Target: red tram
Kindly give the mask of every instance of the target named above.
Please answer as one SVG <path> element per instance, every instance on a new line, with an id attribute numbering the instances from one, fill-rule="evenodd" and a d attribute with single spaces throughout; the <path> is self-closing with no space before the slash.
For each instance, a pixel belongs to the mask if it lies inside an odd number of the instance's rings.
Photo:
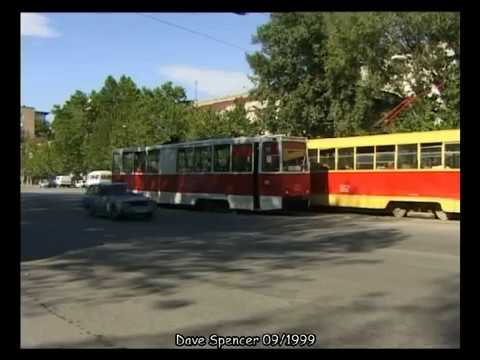
<path id="1" fill-rule="evenodd" d="M 309 204 L 310 192 L 310 177 L 306 138 L 275 135 L 263 136 L 216 139 L 134 148 L 115 149 L 113 153 L 112 180 L 118 182 L 127 182 L 133 191 L 141 192 L 161 204 L 190 205 L 199 207 L 218 206 L 231 209 L 254 210 L 271 210 L 302 207 L 307 208 Z"/>

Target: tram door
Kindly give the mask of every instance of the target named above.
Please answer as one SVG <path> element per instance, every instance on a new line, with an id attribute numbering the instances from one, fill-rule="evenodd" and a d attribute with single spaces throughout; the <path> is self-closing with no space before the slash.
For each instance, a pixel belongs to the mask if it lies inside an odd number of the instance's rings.
<path id="1" fill-rule="evenodd" d="M 253 199 L 254 209 L 256 210 L 260 208 L 259 191 L 259 174 L 258 176 L 259 170 L 259 144 L 258 142 L 254 142 L 253 147 L 254 145 L 253 154 Z"/>

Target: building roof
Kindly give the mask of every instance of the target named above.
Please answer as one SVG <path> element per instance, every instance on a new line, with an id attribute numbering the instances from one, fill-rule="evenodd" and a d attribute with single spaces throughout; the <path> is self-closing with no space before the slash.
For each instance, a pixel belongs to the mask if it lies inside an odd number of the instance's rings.
<path id="1" fill-rule="evenodd" d="M 30 109 L 36 111 L 34 112 L 40 114 L 45 115 L 49 114 L 49 112 L 43 111 L 41 111 L 35 110 L 35 108 L 31 106 L 22 105 L 21 108 Z"/>
<path id="2" fill-rule="evenodd" d="M 196 102 L 196 106 L 204 106 L 213 105 L 217 103 L 220 103 L 232 101 L 239 98 L 245 98 L 249 97 L 249 93 L 248 92 L 244 92 L 244 93 L 228 95 L 229 96 L 220 97 L 208 100 L 200 101 Z"/>

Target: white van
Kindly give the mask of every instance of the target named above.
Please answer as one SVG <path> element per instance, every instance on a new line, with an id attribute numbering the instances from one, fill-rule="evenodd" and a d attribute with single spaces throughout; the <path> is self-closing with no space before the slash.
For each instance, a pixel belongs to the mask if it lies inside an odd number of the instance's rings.
<path id="1" fill-rule="evenodd" d="M 55 179 L 55 183 L 56 187 L 71 187 L 72 185 L 72 177 L 70 176 L 57 176 Z"/>
<path id="2" fill-rule="evenodd" d="M 112 173 L 111 171 L 99 170 L 100 171 L 95 171 L 91 172 L 87 175 L 86 186 L 87 187 L 94 185 L 106 183 L 111 183 L 112 181 Z"/>

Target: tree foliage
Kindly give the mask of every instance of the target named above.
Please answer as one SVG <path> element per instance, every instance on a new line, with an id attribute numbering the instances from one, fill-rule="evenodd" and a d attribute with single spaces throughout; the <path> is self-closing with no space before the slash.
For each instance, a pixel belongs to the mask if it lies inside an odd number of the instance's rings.
<path id="1" fill-rule="evenodd" d="M 87 93 L 77 91 L 63 104 L 53 108 L 54 119 L 50 128 L 46 122 L 37 124 L 38 134 L 42 135 L 41 140 L 27 139 L 22 143 L 22 169 L 25 175 L 44 176 L 62 173 L 84 173 L 97 169 L 109 169 L 111 165 L 111 153 L 114 148 L 140 146 L 198 139 L 237 136 L 248 136 L 268 132 L 310 137 L 355 135 L 378 132 L 426 130 L 459 127 L 460 80 L 459 67 L 460 50 L 459 37 L 459 13 L 365 13 L 272 13 L 270 21 L 258 28 L 252 40 L 261 45 L 261 50 L 246 56 L 253 71 L 252 79 L 256 86 L 251 95 L 263 104 L 257 112 L 257 121 L 251 121 L 242 102 L 237 102 L 232 110 L 220 112 L 198 108 L 186 100 L 185 89 L 168 82 L 154 88 L 139 88 L 131 78 L 123 76 L 118 79 L 108 76 L 100 90 Z M 413 105 L 399 116 L 391 128 L 375 128 L 375 124 L 404 98 L 413 94 L 417 96 Z M 437 85 L 441 91 L 432 94 L 432 85 Z"/>
<path id="2" fill-rule="evenodd" d="M 435 123 L 436 128 L 458 126 L 459 76 L 458 62 L 459 58 L 459 15 L 454 13 L 305 13 L 273 14 L 269 22 L 259 27 L 253 41 L 262 45 L 262 49 L 246 57 L 254 72 L 252 79 L 256 83 L 255 95 L 268 104 L 261 114 L 261 120 L 269 131 L 310 136 L 331 136 L 354 135 L 375 132 L 374 125 L 387 111 L 395 106 L 407 95 L 416 94 L 420 99 L 411 110 L 405 112 L 399 122 L 404 124 L 390 130 L 396 131 L 402 129 L 418 130 L 428 128 L 432 117 L 443 119 Z M 441 109 L 427 104 L 432 102 L 423 96 L 431 90 L 432 84 L 440 84 L 444 89 L 439 96 L 444 105 Z"/>
<path id="3" fill-rule="evenodd" d="M 242 102 L 230 111 L 219 113 L 198 108 L 186 100 L 186 94 L 183 88 L 167 82 L 156 88 L 139 88 L 131 78 L 123 76 L 117 80 L 109 75 L 100 91 L 93 91 L 89 94 L 77 90 L 63 105 L 56 105 L 53 110 L 54 118 L 51 127 L 51 135 L 47 146 L 33 146 L 34 139 L 25 142 L 22 152 L 22 168 L 25 175 L 39 177 L 61 173 L 83 174 L 96 169 L 109 169 L 111 165 L 111 153 L 114 148 L 142 146 L 206 138 L 252 135 L 258 133 L 257 127 L 248 118 Z"/>

